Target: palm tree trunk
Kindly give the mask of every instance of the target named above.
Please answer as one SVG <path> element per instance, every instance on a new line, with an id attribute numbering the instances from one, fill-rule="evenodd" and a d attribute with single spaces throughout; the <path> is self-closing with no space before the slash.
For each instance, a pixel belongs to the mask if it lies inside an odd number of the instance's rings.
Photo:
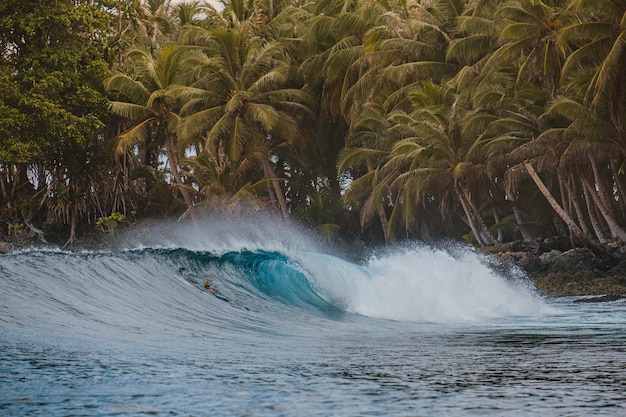
<path id="1" fill-rule="evenodd" d="M 474 218 L 477 222 L 479 227 L 479 231 L 482 233 L 483 239 L 486 245 L 492 245 L 496 240 L 495 238 L 488 229 L 478 209 L 475 205 L 472 200 L 468 189 L 464 186 L 460 186 L 463 193 L 465 197 L 466 201 L 474 216 Z"/>
<path id="2" fill-rule="evenodd" d="M 614 204 L 615 200 L 612 196 L 612 191 L 610 194 L 607 190 L 607 186 L 605 182 L 605 177 L 600 171 L 596 159 L 591 155 L 589 155 L 589 159 L 591 163 L 592 169 L 594 176 L 594 180 L 597 186 L 598 194 L 601 200 L 608 212 L 612 214 L 614 210 Z"/>
<path id="3" fill-rule="evenodd" d="M 383 206 L 379 204 L 376 208 L 376 211 L 380 221 L 383 232 L 384 238 L 385 238 L 385 242 L 389 243 L 394 239 L 390 234 L 389 227 L 389 223 L 387 215 Z M 375 169 L 371 161 L 369 160 L 366 162 L 368 173 L 371 173 Z"/>
<path id="4" fill-rule="evenodd" d="M 487 246 L 483 239 L 483 237 L 480 232 L 476 224 L 469 207 L 462 192 L 461 191 L 458 186 L 455 186 L 455 191 L 458 199 L 463 209 L 468 223 L 477 241 L 481 247 Z"/>
<path id="5" fill-rule="evenodd" d="M 287 219 L 289 217 L 289 213 L 285 197 L 280 186 L 279 180 L 276 175 L 274 171 L 268 158 L 263 158 L 262 162 L 264 171 L 266 178 L 270 179 L 271 184 L 273 188 L 274 193 L 279 203 L 283 218 Z"/>
<path id="6" fill-rule="evenodd" d="M 592 201 L 586 188 L 583 183 L 583 190 L 587 208 L 587 210 L 592 227 L 597 238 L 600 243 L 606 243 L 607 241 L 606 237 L 605 237 L 596 212 L 596 208 Z"/>
<path id="7" fill-rule="evenodd" d="M 172 136 L 172 134 L 167 134 L 167 139 L 167 143 L 166 145 L 168 157 L 170 164 L 170 168 L 175 181 L 178 186 L 187 207 L 190 208 L 193 206 L 193 202 L 190 193 L 189 195 L 189 190 L 185 188 L 184 182 L 180 173 L 180 167 L 176 147 L 176 142 Z"/>
<path id="8" fill-rule="evenodd" d="M 561 171 L 563 170 L 557 168 L 557 178 L 559 187 L 559 191 L 561 196 L 561 205 L 571 218 L 572 215 L 572 201 L 569 194 L 569 190 L 566 186 L 564 177 Z"/>
<path id="9" fill-rule="evenodd" d="M 587 235 L 589 235 L 590 229 L 579 201 L 579 196 L 576 184 L 571 181 L 564 185 L 567 190 L 568 195 L 575 212 L 578 219 L 578 223 L 580 226 L 582 231 Z"/>
<path id="10" fill-rule="evenodd" d="M 533 236 L 530 231 L 524 219 L 516 201 L 517 199 L 511 188 L 508 183 L 504 188 L 506 198 L 510 203 L 517 227 L 521 235 L 524 242 L 529 242 L 533 240 Z"/>
<path id="11" fill-rule="evenodd" d="M 624 186 L 620 178 L 619 170 L 616 165 L 614 160 L 610 157 L 610 164 L 612 172 L 614 183 L 615 183 L 618 195 L 618 200 L 620 212 L 621 219 L 624 220 L 626 219 L 626 193 L 624 189 Z"/>
<path id="12" fill-rule="evenodd" d="M 66 242 L 63 247 L 64 248 L 71 246 L 76 240 L 77 225 L 78 219 L 78 215 L 77 208 L 72 204 L 69 210 L 70 212 L 70 221 L 71 225 L 70 230 L 70 236 L 68 240 Z"/>
<path id="13" fill-rule="evenodd" d="M 584 185 L 591 196 L 595 204 L 605 220 L 608 226 L 610 231 L 613 238 L 616 238 L 623 242 L 626 242 L 626 232 L 616 221 L 607 208 L 602 200 L 599 196 L 594 189 L 593 185 L 587 177 L 583 176 L 582 179 Z"/>
<path id="14" fill-rule="evenodd" d="M 495 207 L 492 207 L 492 212 L 494 219 L 495 224 L 498 225 L 497 228 L 498 235 L 497 236 L 497 242 L 502 243 L 504 239 L 503 232 L 500 226 L 499 227 L 500 221 L 500 217 Z"/>
<path id="15" fill-rule="evenodd" d="M 583 232 L 559 205 L 538 175 L 531 163 L 525 159 L 524 164 L 527 171 L 535 183 L 550 205 L 561 218 L 576 237 L 597 256 L 606 259 L 613 259 L 612 255 L 608 253 L 606 249 L 596 244 L 586 235 Z"/>

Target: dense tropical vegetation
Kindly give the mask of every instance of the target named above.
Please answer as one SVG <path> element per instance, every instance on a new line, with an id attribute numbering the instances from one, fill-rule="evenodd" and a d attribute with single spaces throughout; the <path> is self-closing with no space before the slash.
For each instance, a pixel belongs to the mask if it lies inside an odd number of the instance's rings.
<path id="1" fill-rule="evenodd" d="M 154 0 L 0 0 L 0 218 L 9 237 L 31 234 L 62 237 L 71 245 L 81 232 L 159 216 L 203 222 L 207 213 L 233 215 L 242 210 L 266 210 L 315 227 L 327 237 L 358 237 L 369 242 L 461 238 L 481 246 L 558 236 L 576 246 L 626 240 L 626 0 L 256 0 L 225 0 L 216 6 L 210 2 Z"/>

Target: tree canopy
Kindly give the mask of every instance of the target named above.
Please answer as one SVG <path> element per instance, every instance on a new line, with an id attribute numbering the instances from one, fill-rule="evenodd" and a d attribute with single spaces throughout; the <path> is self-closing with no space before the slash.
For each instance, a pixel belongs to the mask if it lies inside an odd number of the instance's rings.
<path id="1" fill-rule="evenodd" d="M 626 2 L 565 0 L 416 0 L 392 3 L 383 0 L 257 1 L 223 0 L 220 7 L 201 1 L 171 2 L 167 0 L 0 1 L 0 214 L 9 235 L 41 230 L 63 234 L 69 243 L 98 220 L 119 213 L 126 219 L 172 215 L 200 222 L 207 211 L 230 215 L 244 207 L 269 211 L 313 226 L 328 238 L 358 238 L 372 243 L 455 238 L 484 246 L 521 239 L 526 241 L 556 236 L 569 245 L 587 245 L 626 240 L 626 198 L 625 51 Z"/>

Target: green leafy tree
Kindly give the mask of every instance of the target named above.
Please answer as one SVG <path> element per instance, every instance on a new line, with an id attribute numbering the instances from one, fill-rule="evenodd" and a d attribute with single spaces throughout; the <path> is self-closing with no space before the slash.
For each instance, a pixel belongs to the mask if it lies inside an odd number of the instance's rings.
<path id="1" fill-rule="evenodd" d="M 107 17 L 93 1 L 60 0 L 52 3 L 26 0 L 18 2 L 0 2 L 0 76 L 3 80 L 0 102 L 4 115 L 0 124 L 0 149 L 0 178 L 3 218 L 22 219 L 26 222 L 41 221 L 46 210 L 72 226 L 68 243 L 74 242 L 79 219 L 93 211 L 95 197 L 92 186 L 104 172 L 106 160 L 101 151 L 101 131 L 106 113 L 106 103 L 101 84 L 108 72 L 97 40 L 107 36 Z"/>

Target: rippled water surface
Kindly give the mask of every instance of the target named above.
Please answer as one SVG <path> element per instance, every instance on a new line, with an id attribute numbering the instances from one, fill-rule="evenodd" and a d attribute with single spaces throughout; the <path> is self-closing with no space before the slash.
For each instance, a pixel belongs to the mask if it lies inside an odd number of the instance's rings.
<path id="1" fill-rule="evenodd" d="M 572 299 L 543 299 L 514 271 L 503 276 L 493 271 L 488 260 L 462 249 L 446 250 L 418 247 L 399 249 L 358 265 L 314 251 L 310 246 L 276 245 L 248 241 L 224 244 L 220 247 L 201 242 L 195 247 L 174 246 L 111 252 L 72 253 L 35 250 L 4 255 L 0 260 L 0 415 L 87 415 L 92 416 L 137 415 L 319 416 L 517 415 L 521 416 L 626 415 L 626 302 L 598 303 L 574 303 Z M 221 299 L 202 289 L 208 278 Z"/>

